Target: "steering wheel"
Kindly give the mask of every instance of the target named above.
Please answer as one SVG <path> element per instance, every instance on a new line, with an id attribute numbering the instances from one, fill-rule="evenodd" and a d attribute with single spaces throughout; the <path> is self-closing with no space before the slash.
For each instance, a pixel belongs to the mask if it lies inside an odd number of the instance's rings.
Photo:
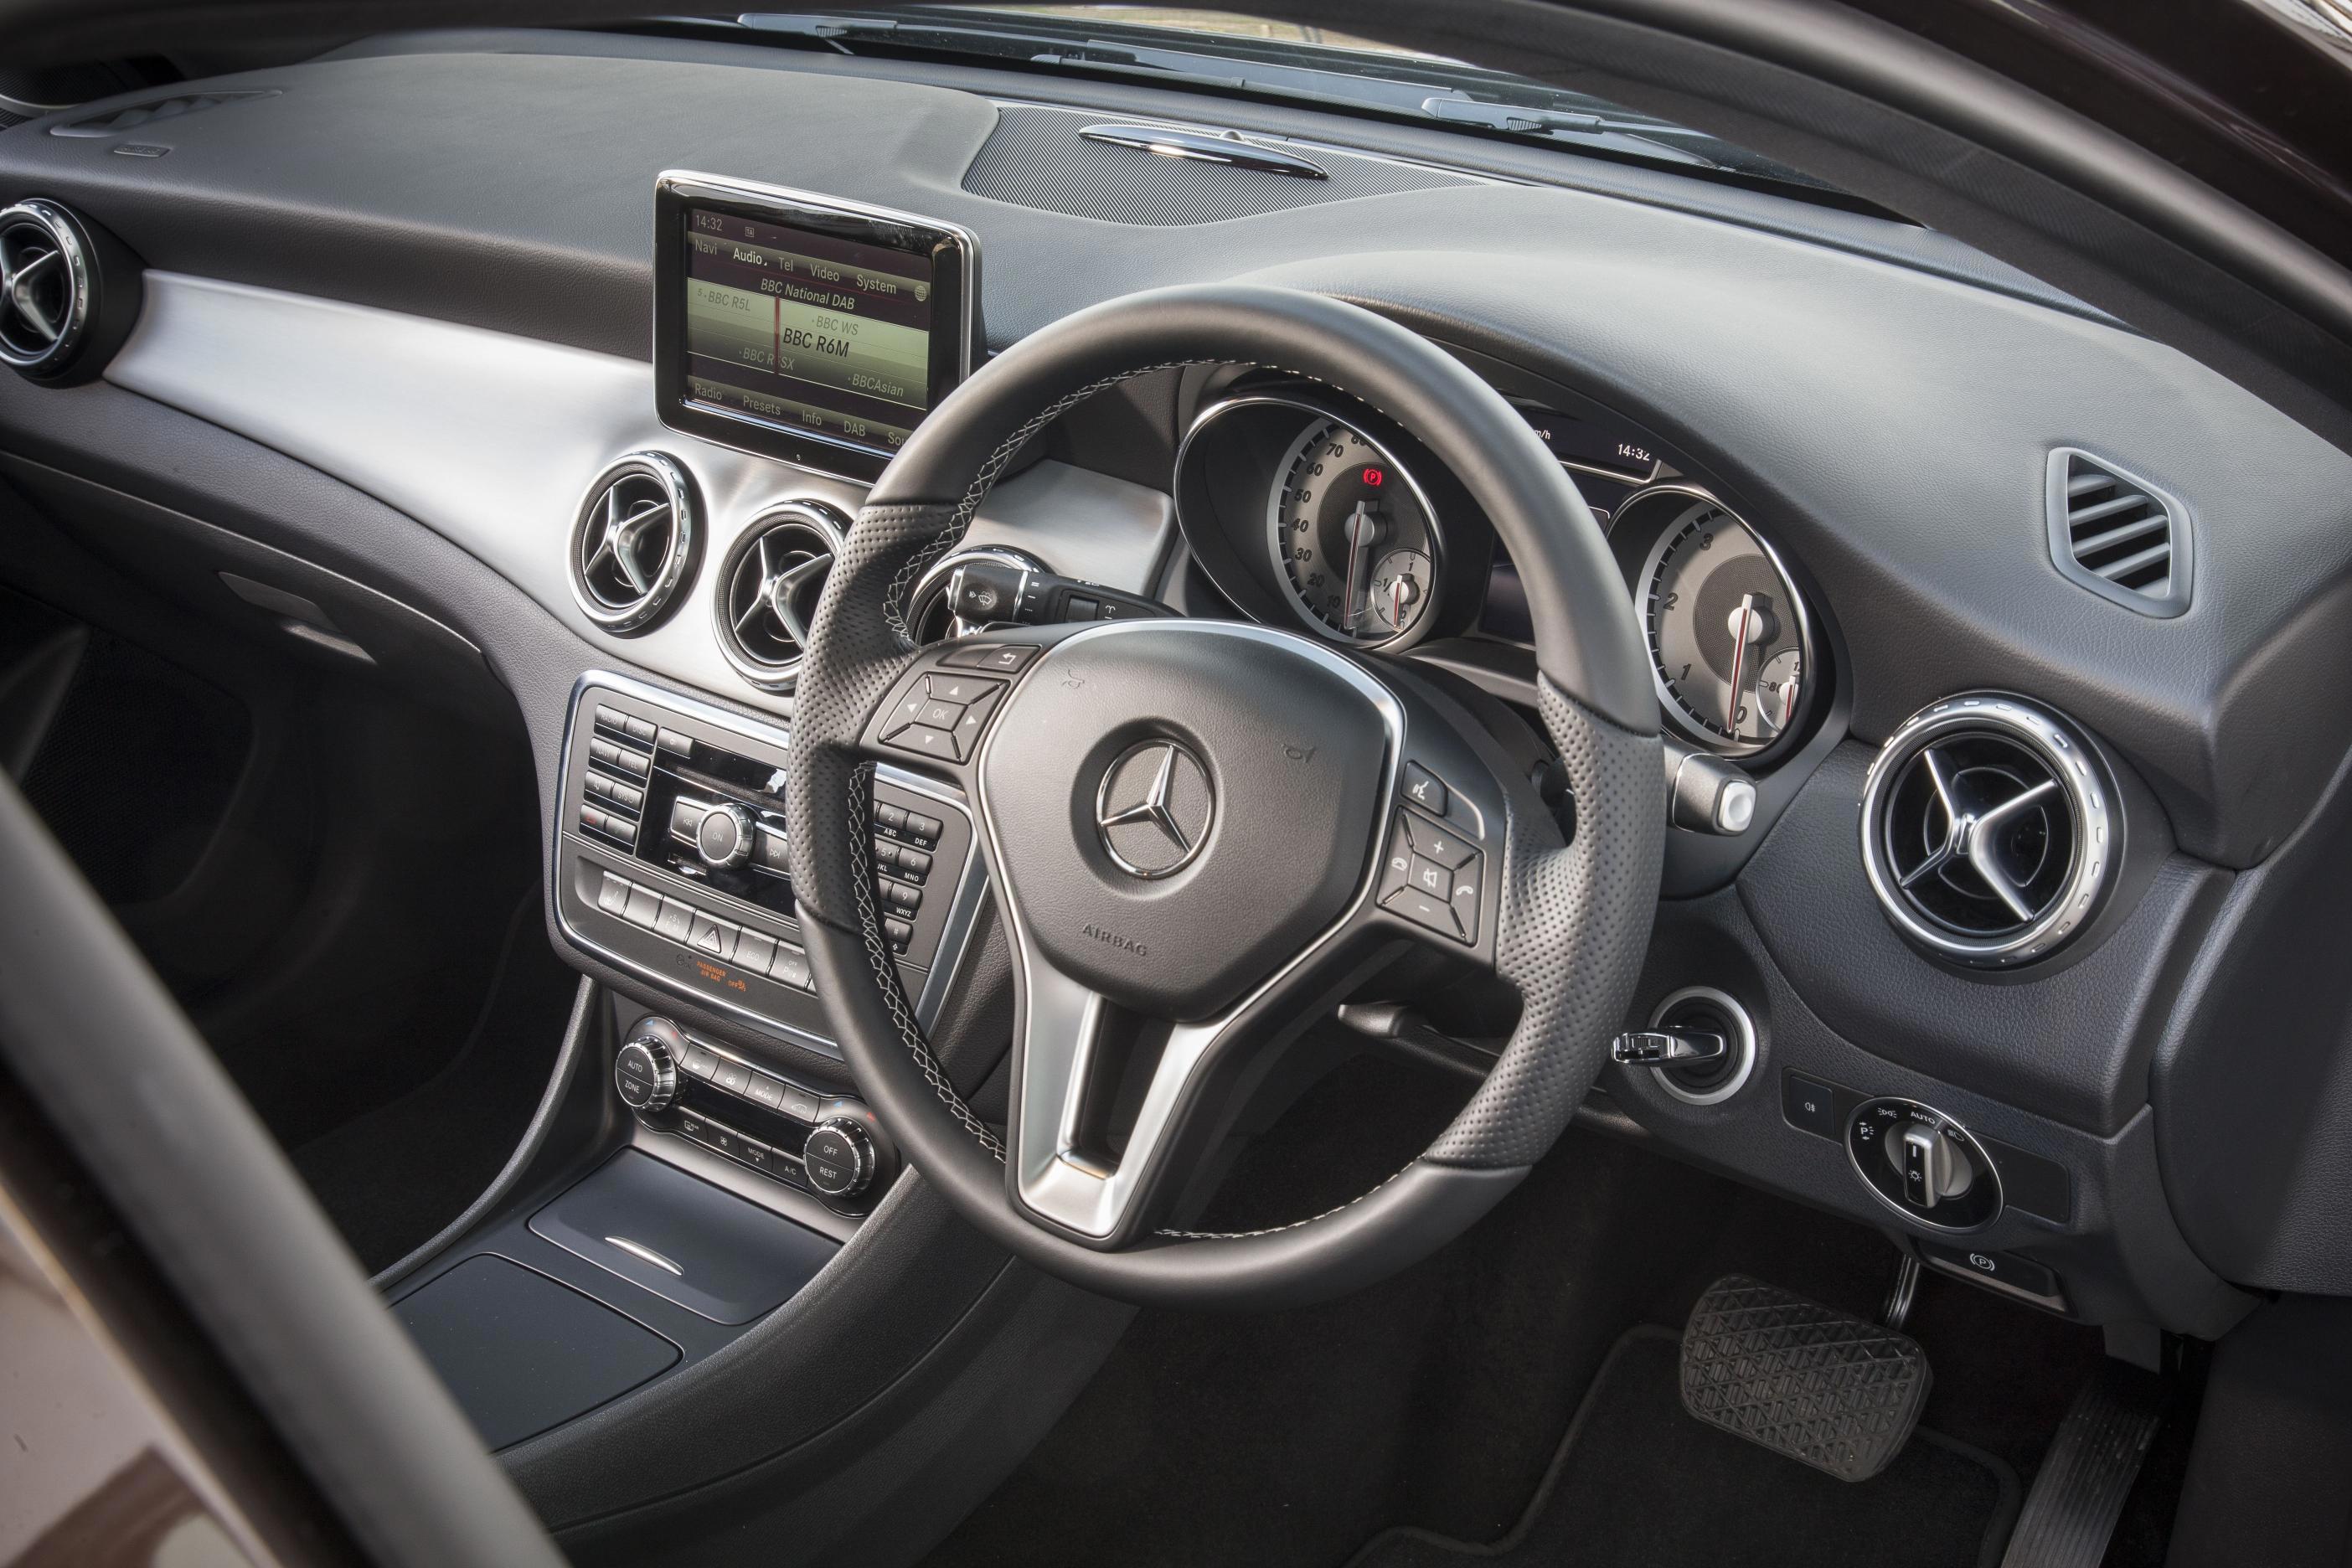
<path id="1" fill-rule="evenodd" d="M 1113 1298 L 1198 1307 L 1292 1304 L 1343 1293 L 1419 1259 L 1473 1224 L 1554 1143 L 1591 1087 L 1633 989 L 1658 892 L 1664 829 L 1655 704 L 1637 628 L 1599 526 L 1562 468 L 1500 396 L 1434 344 L 1368 310 L 1304 291 L 1218 284 L 1141 292 L 1066 317 L 997 358 L 933 409 L 881 477 L 847 536 L 815 616 L 799 681 L 787 798 L 801 917 L 818 989 L 850 1066 L 914 1163 L 970 1223 L 1040 1268 Z M 1574 799 L 1572 836 L 1477 723 L 1421 680 L 1304 634 L 1215 620 L 1149 620 L 1032 628 L 917 650 L 907 632 L 910 585 L 955 542 L 1022 445 L 1074 404 L 1134 376 L 1196 363 L 1255 364 L 1341 388 L 1393 419 L 1453 469 L 1520 567 L 1533 617 L 1540 711 Z M 1364 978 L 1416 942 L 1489 968 L 1519 994 L 1522 1014 L 1496 1064 L 1450 1126 L 1407 1167 L 1352 1203 L 1276 1230 L 1213 1236 L 1178 1228 L 1180 1200 L 1279 1050 Z M 901 993 L 870 866 L 871 769 L 879 763 L 933 773 L 970 799 L 1013 950 L 1016 995 L 1009 1118 L 1002 1137 L 958 1097 Z"/>

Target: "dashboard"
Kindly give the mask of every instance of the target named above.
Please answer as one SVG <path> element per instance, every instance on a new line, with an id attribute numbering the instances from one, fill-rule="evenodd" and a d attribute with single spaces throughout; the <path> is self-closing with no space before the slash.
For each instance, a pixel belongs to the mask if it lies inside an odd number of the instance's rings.
<path id="1" fill-rule="evenodd" d="M 7 476 L 37 500 L 94 486 L 226 528 L 412 606 L 473 647 L 515 698 L 540 765 L 551 936 L 582 968 L 740 1056 L 837 1092 L 851 1089 L 793 969 L 789 889 L 760 869 L 778 806 L 766 794 L 817 595 L 872 479 L 930 406 L 1039 324 L 1149 284 L 1224 278 L 1328 292 L 1379 310 L 1449 349 L 1518 408 L 1598 515 L 1645 644 L 1668 749 L 1666 891 L 1632 1026 L 1705 1026 L 1738 1046 L 1718 1068 L 1612 1067 L 1587 1120 L 1916 1240 L 1948 1236 L 2023 1269 L 1991 1282 L 2055 1311 L 2210 1331 L 2239 1308 L 2231 1286 L 2352 1289 L 2352 1261 L 2284 1159 L 2244 1157 L 2249 1128 L 2315 1116 L 2309 1076 L 2233 1073 L 2234 1018 L 2282 1006 L 2260 953 L 2324 904 L 2352 720 L 2352 463 L 2184 356 L 1923 229 L 1741 190 L 1688 191 L 1668 175 L 1256 105 L 1094 84 L 1041 100 L 1036 79 L 645 38 L 499 33 L 404 39 L 236 79 L 150 163 L 28 126 L 0 134 L 4 194 L 61 203 L 140 258 L 92 333 L 103 375 L 0 386 Z M 1192 615 L 1253 620 L 1419 671 L 1523 729 L 1537 698 L 1524 585 L 1457 479 L 1375 407 L 1267 365 L 1204 363 L 1132 378 L 1039 425 L 954 545 L 908 587 L 910 641 L 1014 622 Z M 1310 151 L 1331 176 L 1312 196 L 1131 150 L 1118 177 L 1147 193 L 1215 193 L 1221 216 L 1165 223 L 1006 182 L 1110 114 Z M 967 813 L 911 788 L 893 807 L 933 819 L 932 837 L 876 834 L 908 867 L 901 976 L 931 1021 L 980 950 Z M 1939 1214 L 1868 1150 L 1893 1105 L 1930 1111 L 1999 1184 Z M 629 917 L 634 889 L 688 905 L 677 935 Z M 2308 1033 L 2345 998 L 2325 987 L 2268 1026 Z M 467 183 L 404 177 L 436 165 L 478 170 Z"/>

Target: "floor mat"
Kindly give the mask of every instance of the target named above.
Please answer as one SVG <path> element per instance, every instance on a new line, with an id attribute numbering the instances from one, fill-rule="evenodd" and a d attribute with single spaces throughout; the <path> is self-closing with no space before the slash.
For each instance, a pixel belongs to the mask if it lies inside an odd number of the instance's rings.
<path id="1" fill-rule="evenodd" d="M 1376 1536 L 1349 1568 L 1457 1568 L 1466 1561 L 1501 1562 L 1516 1568 L 1875 1568 L 1891 1560 L 1911 1568 L 1990 1568 L 1998 1562 L 2020 1506 L 2020 1483 L 2002 1461 L 1921 1428 L 1885 1472 L 1862 1484 L 1843 1482 L 1694 1420 L 1682 1408 L 1678 1384 L 1679 1336 L 1672 1330 L 1644 1325 L 1621 1338 L 1588 1394 L 1528 1513 L 1507 1537 L 1490 1545 L 1456 1542 L 1410 1528 Z"/>

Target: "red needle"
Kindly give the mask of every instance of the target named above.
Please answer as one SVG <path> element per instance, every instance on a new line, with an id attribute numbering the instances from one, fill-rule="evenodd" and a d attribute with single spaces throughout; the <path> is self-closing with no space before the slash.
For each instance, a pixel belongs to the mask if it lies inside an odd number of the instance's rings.
<path id="1" fill-rule="evenodd" d="M 1392 581 L 1391 591 L 1392 606 L 1391 613 L 1392 628 L 1399 631 L 1402 629 L 1402 624 L 1403 603 L 1403 591 L 1406 580 L 1401 572 Z"/>
<path id="2" fill-rule="evenodd" d="M 1734 739 L 1738 738 L 1740 680 L 1743 669 L 1745 647 L 1748 640 L 1754 604 L 1754 595 L 1743 595 L 1740 606 L 1740 617 L 1736 635 L 1735 658 L 1732 669 L 1730 695 L 1727 709 L 1727 724 Z"/>

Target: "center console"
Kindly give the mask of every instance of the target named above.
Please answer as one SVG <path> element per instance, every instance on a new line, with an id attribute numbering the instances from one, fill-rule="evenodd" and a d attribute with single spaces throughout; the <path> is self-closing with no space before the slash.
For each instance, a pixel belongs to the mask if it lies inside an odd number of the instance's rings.
<path id="1" fill-rule="evenodd" d="M 589 674 L 575 690 L 565 750 L 563 821 L 555 848 L 557 915 L 569 940 L 625 970 L 822 1054 L 835 1057 L 800 939 L 784 815 L 783 770 L 790 733 L 782 728 L 689 700 L 614 675 Z M 929 1025 L 950 984 L 985 887 L 968 809 L 951 788 L 885 767 L 875 780 L 873 850 L 884 931 L 898 957 L 898 978 L 921 1023 Z"/>

